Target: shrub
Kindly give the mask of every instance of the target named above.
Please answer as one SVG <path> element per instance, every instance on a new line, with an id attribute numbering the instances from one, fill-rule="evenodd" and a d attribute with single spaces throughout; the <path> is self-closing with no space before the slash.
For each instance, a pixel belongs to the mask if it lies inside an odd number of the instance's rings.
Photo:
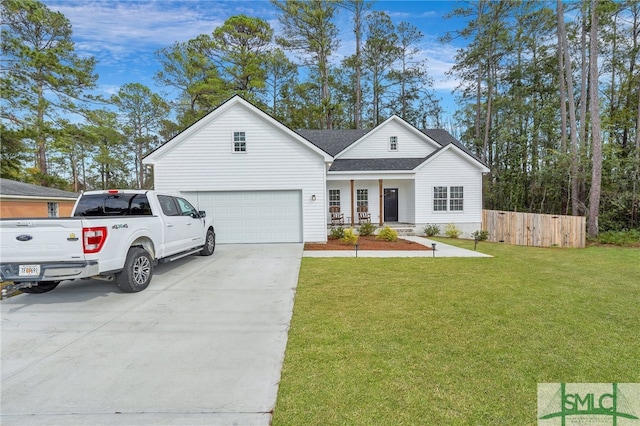
<path id="1" fill-rule="evenodd" d="M 602 244 L 611 244 L 621 246 L 631 245 L 635 244 L 640 243 L 640 230 L 631 229 L 633 230 L 621 231 L 611 231 L 601 232 L 598 237 L 598 241 Z"/>
<path id="2" fill-rule="evenodd" d="M 489 233 L 487 230 L 478 230 L 472 233 L 472 235 L 476 241 L 484 241 L 488 239 Z"/>
<path id="3" fill-rule="evenodd" d="M 392 242 L 396 241 L 398 239 L 398 235 L 397 231 L 393 229 L 388 226 L 385 226 L 385 227 L 381 229 L 379 233 L 376 237 L 376 239 Z"/>
<path id="4" fill-rule="evenodd" d="M 445 235 L 451 238 L 458 238 L 463 232 L 462 230 L 457 227 L 452 223 L 450 223 L 445 226 Z"/>
<path id="5" fill-rule="evenodd" d="M 341 227 L 335 227 L 331 229 L 329 235 L 329 239 L 334 239 L 332 240 L 338 239 L 342 239 L 344 236 L 344 229 Z"/>
<path id="6" fill-rule="evenodd" d="M 377 227 L 373 224 L 368 222 L 366 222 L 362 224 L 361 225 L 358 232 L 360 236 L 366 236 L 373 235 Z"/>
<path id="7" fill-rule="evenodd" d="M 440 229 L 438 225 L 432 224 L 433 225 L 428 225 L 424 227 L 423 231 L 426 236 L 430 237 L 435 236 L 440 233 Z"/>
<path id="8" fill-rule="evenodd" d="M 344 230 L 344 234 L 342 238 L 341 239 L 342 241 L 348 244 L 353 245 L 357 244 L 358 240 L 358 236 L 355 232 L 353 228 L 349 228 L 349 229 Z"/>

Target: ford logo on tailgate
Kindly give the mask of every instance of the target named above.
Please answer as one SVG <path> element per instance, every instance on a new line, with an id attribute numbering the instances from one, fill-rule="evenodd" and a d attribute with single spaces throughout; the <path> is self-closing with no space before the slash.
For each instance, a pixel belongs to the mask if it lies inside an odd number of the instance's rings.
<path id="1" fill-rule="evenodd" d="M 16 240 L 23 242 L 29 241 L 33 239 L 34 238 L 30 235 L 22 234 L 24 235 L 20 235 L 16 236 Z"/>

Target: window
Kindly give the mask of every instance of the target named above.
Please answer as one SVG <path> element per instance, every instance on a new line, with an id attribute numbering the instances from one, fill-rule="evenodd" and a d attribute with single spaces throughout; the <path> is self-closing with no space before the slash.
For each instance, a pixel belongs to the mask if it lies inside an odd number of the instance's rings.
<path id="1" fill-rule="evenodd" d="M 434 194 L 433 211 L 463 211 L 463 186 L 457 186 L 447 187 L 445 186 L 436 186 L 434 189 Z"/>
<path id="2" fill-rule="evenodd" d="M 447 186 L 435 186 L 434 189 L 434 198 L 433 211 L 447 211 Z"/>
<path id="3" fill-rule="evenodd" d="M 450 192 L 449 207 L 450 211 L 463 211 L 463 186 L 450 186 Z"/>
<path id="4" fill-rule="evenodd" d="M 163 213 L 167 216 L 180 216 L 181 213 L 177 206 L 173 197 L 161 195 L 158 195 L 158 200 L 161 206 Z"/>
<path id="5" fill-rule="evenodd" d="M 149 202 L 145 194 L 94 194 L 92 195 L 85 195 L 81 197 L 75 210 L 74 216 L 89 216 L 96 217 L 115 216 L 138 215 L 152 216 Z"/>
<path id="6" fill-rule="evenodd" d="M 368 206 L 368 190 L 366 189 L 357 189 L 357 206 Z"/>
<path id="7" fill-rule="evenodd" d="M 329 190 L 329 206 L 340 206 L 340 190 L 339 190 L 331 189 L 333 190 Z"/>
<path id="8" fill-rule="evenodd" d="M 48 202 L 48 217 L 59 217 L 59 203 L 55 202 Z"/>
<path id="9" fill-rule="evenodd" d="M 389 141 L 389 150 L 392 151 L 397 151 L 398 149 L 398 140 L 397 136 L 390 136 Z"/>
<path id="10" fill-rule="evenodd" d="M 176 200 L 180 209 L 181 213 L 181 215 L 186 216 L 192 216 L 192 217 L 197 214 L 196 210 L 189 202 L 184 199 L 180 198 L 176 198 Z"/>
<path id="11" fill-rule="evenodd" d="M 245 132 L 234 132 L 233 135 L 233 152 L 236 153 L 246 153 L 246 137 Z"/>

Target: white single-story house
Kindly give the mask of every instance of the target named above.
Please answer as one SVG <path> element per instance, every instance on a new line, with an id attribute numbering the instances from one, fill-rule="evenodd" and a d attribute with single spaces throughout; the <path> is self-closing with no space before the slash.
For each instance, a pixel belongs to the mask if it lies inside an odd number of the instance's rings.
<path id="1" fill-rule="evenodd" d="M 146 156 L 142 162 L 153 167 L 155 189 L 180 193 L 213 218 L 219 243 L 298 242 L 325 242 L 331 222 L 329 206 L 340 210 L 345 226 L 358 225 L 358 210 L 367 210 L 372 223 L 379 225 L 402 223 L 420 232 L 428 224 L 438 224 L 443 231 L 445 224 L 454 223 L 467 236 L 481 228 L 482 196 L 482 175 L 490 170 L 446 131 L 438 129 L 421 131 L 395 115 L 371 130 L 292 130 L 239 96 L 234 97 Z"/>

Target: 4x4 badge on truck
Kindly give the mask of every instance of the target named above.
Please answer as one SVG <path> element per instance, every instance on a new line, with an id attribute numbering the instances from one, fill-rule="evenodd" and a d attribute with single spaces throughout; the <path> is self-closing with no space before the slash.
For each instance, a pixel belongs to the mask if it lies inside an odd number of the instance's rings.
<path id="1" fill-rule="evenodd" d="M 16 240 L 23 242 L 29 241 L 33 239 L 34 238 L 30 235 L 22 234 L 24 235 L 20 235 L 16 236 Z"/>
<path id="2" fill-rule="evenodd" d="M 71 233 L 67 239 L 69 241 L 78 241 L 78 239 L 75 234 L 76 233 Z"/>

